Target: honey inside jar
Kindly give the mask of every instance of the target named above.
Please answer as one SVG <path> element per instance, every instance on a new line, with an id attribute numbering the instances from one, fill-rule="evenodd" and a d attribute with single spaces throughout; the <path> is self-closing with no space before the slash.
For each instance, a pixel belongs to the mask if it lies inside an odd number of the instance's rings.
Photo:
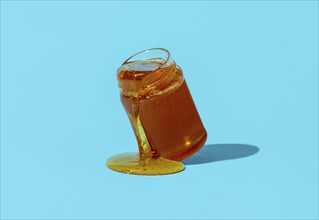
<path id="1" fill-rule="evenodd" d="M 114 170 L 122 172 L 138 174 L 161 174 L 174 173 L 184 169 L 183 163 L 178 162 L 192 155 L 204 145 L 207 137 L 206 131 L 204 127 L 192 98 L 180 67 L 171 59 L 168 51 L 164 49 L 156 49 L 161 50 L 167 53 L 167 58 L 153 58 L 141 60 L 134 60 L 128 59 L 118 70 L 117 76 L 121 93 L 121 100 L 124 107 L 129 118 L 138 143 L 139 150 L 139 154 L 123 154 L 110 158 L 107 163 L 108 167 Z"/>

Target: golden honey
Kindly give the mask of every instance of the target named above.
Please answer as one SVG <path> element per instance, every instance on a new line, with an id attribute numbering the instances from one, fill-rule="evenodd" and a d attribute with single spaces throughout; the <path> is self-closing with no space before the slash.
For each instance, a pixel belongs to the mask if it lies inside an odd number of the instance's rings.
<path id="1" fill-rule="evenodd" d="M 117 76 L 121 93 L 121 101 L 125 109 L 130 121 L 138 143 L 139 153 L 127 153 L 111 157 L 107 162 L 107 166 L 113 170 L 126 173 L 150 175 L 168 174 L 178 172 L 184 169 L 183 165 L 180 161 L 190 156 L 200 149 L 204 144 L 207 138 L 207 134 L 196 108 L 183 75 L 182 70 L 170 57 L 169 51 L 162 49 L 150 49 L 139 53 L 128 59 L 118 70 Z M 139 54 L 147 53 L 152 51 L 154 57 L 146 59 L 137 59 Z M 156 54 L 156 52 L 162 52 L 162 57 Z M 163 53 L 167 55 L 163 57 Z"/>

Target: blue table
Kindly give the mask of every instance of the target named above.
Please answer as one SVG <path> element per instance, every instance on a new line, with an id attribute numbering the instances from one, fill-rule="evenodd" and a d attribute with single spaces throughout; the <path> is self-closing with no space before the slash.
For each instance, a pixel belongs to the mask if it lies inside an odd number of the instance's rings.
<path id="1" fill-rule="evenodd" d="M 8 219 L 186 219 L 318 219 L 318 1 L 193 1 L 161 1 L 157 2 L 105 1 L 1 1 L 1 219 Z M 105 168 L 105 160 L 114 154 L 137 150 L 136 141 L 120 101 L 115 72 L 118 66 L 128 57 L 136 52 L 153 47 L 163 47 L 170 50 L 174 59 L 182 68 L 197 107 L 209 135 L 206 146 L 195 156 L 184 161 L 187 170 L 174 175 L 156 176 L 137 176 L 117 173 Z"/>

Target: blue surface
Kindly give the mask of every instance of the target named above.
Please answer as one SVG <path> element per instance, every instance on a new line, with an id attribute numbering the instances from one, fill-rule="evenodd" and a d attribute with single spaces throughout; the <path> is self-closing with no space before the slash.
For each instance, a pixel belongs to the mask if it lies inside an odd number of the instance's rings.
<path id="1" fill-rule="evenodd" d="M 195 219 L 314 219 L 318 217 L 318 1 L 274 1 L 153 2 L 57 1 L 45 2 L 1 1 L 1 218 L 6 219 L 53 219 L 164 218 Z M 106 168 L 104 162 L 111 155 L 137 149 L 133 133 L 120 101 L 115 72 L 118 66 L 129 56 L 141 50 L 152 47 L 163 47 L 169 49 L 177 63 L 182 67 L 194 99 L 209 135 L 207 144 L 199 154 L 185 161 L 187 170 L 178 174 L 152 177 L 119 174 Z"/>

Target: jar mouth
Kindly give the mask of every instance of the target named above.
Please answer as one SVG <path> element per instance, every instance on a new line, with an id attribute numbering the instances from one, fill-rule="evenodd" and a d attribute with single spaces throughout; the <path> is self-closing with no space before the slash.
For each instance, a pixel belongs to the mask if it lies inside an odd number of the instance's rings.
<path id="1" fill-rule="evenodd" d="M 167 49 L 163 48 L 151 48 L 139 52 L 131 56 L 122 63 L 122 66 L 128 64 L 138 62 L 144 62 L 150 60 L 161 59 L 164 61 L 162 62 L 161 62 L 157 69 L 165 67 L 169 65 L 170 65 L 171 57 L 170 53 Z"/>

